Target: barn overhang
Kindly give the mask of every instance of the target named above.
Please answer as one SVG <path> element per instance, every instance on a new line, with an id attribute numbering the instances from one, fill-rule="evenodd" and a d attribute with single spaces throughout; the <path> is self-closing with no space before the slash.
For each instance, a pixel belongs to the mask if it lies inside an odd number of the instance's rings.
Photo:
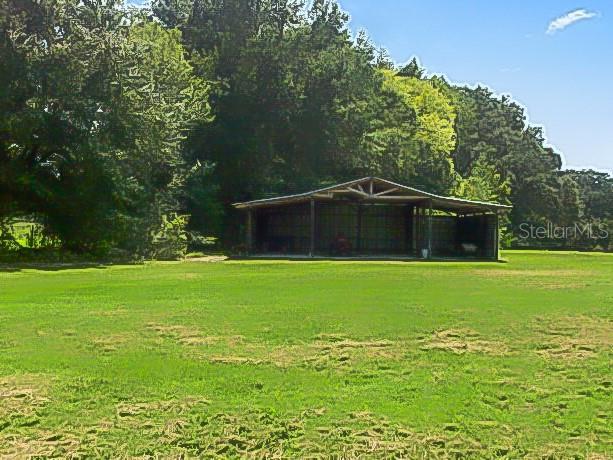
<path id="1" fill-rule="evenodd" d="M 303 193 L 236 203 L 232 206 L 238 209 L 246 209 L 290 204 L 295 203 L 307 202 L 313 199 L 318 201 L 349 200 L 354 202 L 396 204 L 409 203 L 427 203 L 435 209 L 463 213 L 496 212 L 500 210 L 510 209 L 511 206 L 490 202 L 476 201 L 438 195 L 376 177 L 367 177 Z"/>

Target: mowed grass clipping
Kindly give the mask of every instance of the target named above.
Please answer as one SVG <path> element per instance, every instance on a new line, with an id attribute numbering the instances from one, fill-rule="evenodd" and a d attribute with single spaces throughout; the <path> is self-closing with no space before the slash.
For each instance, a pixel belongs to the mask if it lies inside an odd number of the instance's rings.
<path id="1" fill-rule="evenodd" d="M 6 268 L 0 271 L 0 454 L 71 457 L 193 456 L 322 457 L 447 457 L 610 458 L 612 454 L 611 349 L 613 338 L 613 255 L 568 253 L 506 252 L 509 263 L 261 262 L 256 261 L 186 262 L 88 268 Z"/>

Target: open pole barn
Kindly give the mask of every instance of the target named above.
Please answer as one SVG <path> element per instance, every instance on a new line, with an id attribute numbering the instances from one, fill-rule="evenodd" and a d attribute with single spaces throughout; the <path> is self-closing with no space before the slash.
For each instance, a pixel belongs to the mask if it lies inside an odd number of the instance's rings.
<path id="1" fill-rule="evenodd" d="M 375 177 L 367 177 L 304 193 L 238 203 L 233 204 L 236 208 L 245 212 L 246 255 L 253 257 L 344 258 L 471 260 L 498 260 L 499 214 L 511 207 L 506 205 L 441 196 Z"/>

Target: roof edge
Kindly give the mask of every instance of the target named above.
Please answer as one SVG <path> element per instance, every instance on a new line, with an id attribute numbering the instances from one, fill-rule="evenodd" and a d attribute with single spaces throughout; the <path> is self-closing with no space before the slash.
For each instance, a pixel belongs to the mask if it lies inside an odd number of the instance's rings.
<path id="1" fill-rule="evenodd" d="M 500 209 L 512 209 L 513 205 L 505 205 L 500 203 L 471 200 L 450 196 L 444 196 L 435 194 L 374 176 L 369 176 L 302 193 L 248 201 L 233 203 L 232 206 L 238 209 L 245 209 L 265 204 L 273 204 L 286 201 L 293 201 L 297 202 L 311 197 L 316 194 L 343 187 L 348 187 L 355 184 L 368 181 L 376 181 L 414 193 L 425 198 L 447 201 L 459 204 L 475 205 Z"/>

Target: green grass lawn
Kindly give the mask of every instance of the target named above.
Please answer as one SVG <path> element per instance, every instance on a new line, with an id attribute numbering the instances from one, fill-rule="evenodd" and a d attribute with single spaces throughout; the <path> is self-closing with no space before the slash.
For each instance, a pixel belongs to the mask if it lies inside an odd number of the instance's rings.
<path id="1" fill-rule="evenodd" d="M 613 256 L 600 254 L 505 252 L 509 263 L 297 262 L 251 261 L 156 263 L 142 265 L 83 268 L 0 268 L 0 455 L 116 456 L 226 456 L 457 457 L 611 458 L 612 452 L 611 347 L 613 340 Z"/>

